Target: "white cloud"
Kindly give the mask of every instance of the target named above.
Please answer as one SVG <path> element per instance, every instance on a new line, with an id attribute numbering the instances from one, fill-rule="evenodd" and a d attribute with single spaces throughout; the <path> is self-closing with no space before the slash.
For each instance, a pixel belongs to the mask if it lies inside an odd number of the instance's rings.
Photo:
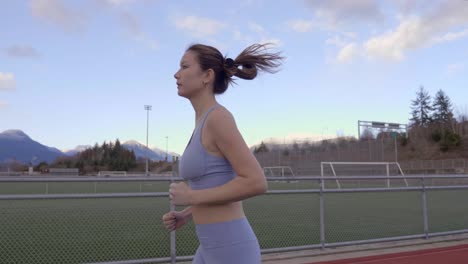
<path id="1" fill-rule="evenodd" d="M 275 38 L 264 38 L 259 41 L 260 44 L 268 44 L 268 43 L 273 45 L 274 48 L 277 48 L 283 46 L 283 42 L 279 39 Z"/>
<path id="2" fill-rule="evenodd" d="M 39 54 L 33 47 L 25 45 L 15 45 L 8 47 L 6 50 L 6 54 L 11 57 L 17 57 L 32 58 L 36 58 L 40 56 Z"/>
<path id="3" fill-rule="evenodd" d="M 379 29 L 386 21 L 382 2 L 370 0 L 350 0 L 346 1 L 336 0 L 321 1 L 317 0 L 308 0 L 307 5 L 314 9 L 315 18 L 312 22 L 315 28 L 340 34 L 340 36 L 331 37 L 326 40 L 326 44 L 339 47 L 338 61 L 345 60 L 358 56 L 365 55 L 371 59 L 377 58 L 395 61 L 404 60 L 408 52 L 425 47 L 446 42 L 455 41 L 468 36 L 468 3 L 464 1 L 445 1 L 439 0 L 429 1 L 408 1 L 400 0 L 390 3 L 396 7 L 396 13 L 392 15 L 398 19 L 397 25 L 383 32 Z M 364 40 L 360 40 L 358 45 L 345 46 L 352 42 L 357 43 L 357 34 L 353 32 L 346 32 L 345 27 L 349 25 L 353 26 L 357 21 L 374 26 L 371 36 Z M 351 42 L 348 38 L 353 38 Z"/>
<path id="4" fill-rule="evenodd" d="M 119 14 L 119 18 L 122 24 L 128 32 L 132 35 L 137 36 L 142 34 L 142 31 L 141 24 L 138 18 L 128 12 L 123 12 Z"/>
<path id="5" fill-rule="evenodd" d="M 8 104 L 5 102 L 0 101 L 0 109 L 3 109 L 8 107 Z"/>
<path id="6" fill-rule="evenodd" d="M 367 40 L 364 45 L 367 55 L 372 58 L 381 58 L 393 60 L 401 60 L 405 58 L 405 54 L 409 51 L 442 42 L 452 41 L 468 35 L 468 31 L 466 30 L 455 33 L 448 32 L 454 28 L 464 27 L 468 25 L 468 3 L 464 3 L 459 1 L 445 1 L 430 9 L 427 13 L 417 16 L 406 17 L 402 18 L 397 28 L 380 35 L 375 36 Z"/>
<path id="7" fill-rule="evenodd" d="M 133 3 L 134 2 L 136 1 L 134 0 L 104 0 L 106 3 L 114 6 L 119 6 Z"/>
<path id="8" fill-rule="evenodd" d="M 337 61 L 341 63 L 346 63 L 350 62 L 354 59 L 359 56 L 359 52 L 358 45 L 355 43 L 349 43 L 340 50 L 337 56 Z"/>
<path id="9" fill-rule="evenodd" d="M 238 1 L 232 2 L 232 6 L 231 4 L 228 9 L 227 7 L 226 10 L 229 15 L 238 16 L 243 13 L 247 10 L 250 11 L 254 9 L 261 9 L 264 5 L 265 7 L 265 1 L 263 0 L 242 0 Z"/>
<path id="10" fill-rule="evenodd" d="M 356 32 L 346 31 L 341 31 L 340 33 L 344 36 L 348 38 L 355 39 L 357 38 L 358 34 Z"/>
<path id="11" fill-rule="evenodd" d="M 292 30 L 296 32 L 303 33 L 310 32 L 313 28 L 313 22 L 309 20 L 303 20 L 297 19 L 299 20 L 294 20 L 287 22 L 288 27 Z"/>
<path id="12" fill-rule="evenodd" d="M 398 10 L 399 14 L 398 16 L 407 16 L 413 14 L 417 12 L 423 12 L 428 9 L 429 9 L 435 4 L 439 3 L 445 0 L 440 0 L 422 1 L 418 0 L 414 1 L 402 0 L 393 0 L 393 4 L 395 4 Z"/>
<path id="13" fill-rule="evenodd" d="M 453 75 L 464 70 L 465 66 L 463 63 L 455 63 L 447 66 L 446 73 L 449 75 Z"/>
<path id="14" fill-rule="evenodd" d="M 252 43 L 267 44 L 267 43 L 272 44 L 275 48 L 279 47 L 283 45 L 283 43 L 280 39 L 276 38 L 271 38 L 259 36 L 258 38 L 255 38 L 251 36 L 242 34 L 239 30 L 234 30 L 233 32 L 233 36 L 234 40 L 243 42 L 244 44 L 249 45 L 254 44 Z"/>
<path id="15" fill-rule="evenodd" d="M 379 5 L 379 2 L 374 0 L 345 0 L 347 1 L 339 0 L 308 0 L 306 4 L 314 10 L 315 16 L 321 25 L 329 29 L 336 29 L 339 27 L 345 26 L 353 22 L 365 22 L 380 23 L 384 20 L 384 16 Z"/>
<path id="16" fill-rule="evenodd" d="M 159 45 L 159 43 L 154 39 L 149 36 L 143 29 L 140 22 L 139 18 L 135 16 L 128 12 L 122 12 L 119 14 L 119 18 L 122 24 L 132 39 L 152 49 L 158 49 Z"/>
<path id="17" fill-rule="evenodd" d="M 30 5 L 31 10 L 33 15 L 43 20 L 61 27 L 68 31 L 74 31 L 81 30 L 84 26 L 85 22 L 85 16 L 81 13 L 75 10 L 64 5 L 62 1 L 56 0 L 31 0 Z"/>
<path id="18" fill-rule="evenodd" d="M 250 30 L 256 33 L 260 34 L 264 34 L 266 33 L 264 28 L 260 25 L 254 22 L 249 22 L 248 27 Z"/>
<path id="19" fill-rule="evenodd" d="M 362 50 L 361 45 L 354 41 L 354 36 L 351 33 L 347 34 L 339 35 L 335 35 L 329 38 L 324 42 L 328 45 L 334 46 L 340 49 L 339 50 L 335 58 L 335 62 L 342 63 L 348 63 L 352 61 L 356 58 L 362 55 Z"/>
<path id="20" fill-rule="evenodd" d="M 365 50 L 370 57 L 376 57 L 394 60 L 403 60 L 405 51 L 418 48 L 429 43 L 427 42 L 430 38 L 430 33 L 419 18 L 413 18 L 402 22 L 396 30 L 385 33 L 379 36 L 373 37 L 366 41 L 365 46 Z"/>
<path id="21" fill-rule="evenodd" d="M 433 39 L 434 43 L 438 43 L 454 41 L 465 37 L 468 36 L 468 29 L 465 29 L 465 30 L 457 32 L 449 32 L 443 35 L 444 36 L 437 37 Z"/>
<path id="22" fill-rule="evenodd" d="M 146 35 L 139 36 L 141 37 L 136 37 L 135 40 L 145 46 L 151 49 L 156 50 L 160 47 L 159 42 L 153 38 L 152 38 L 145 34 Z"/>
<path id="23" fill-rule="evenodd" d="M 335 46 L 339 47 L 343 47 L 347 45 L 349 43 L 343 39 L 343 38 L 338 35 L 334 35 L 333 37 L 329 38 L 325 41 L 326 44 Z"/>
<path id="24" fill-rule="evenodd" d="M 227 26 L 223 23 L 213 19 L 195 16 L 186 16 L 184 17 L 180 17 L 176 18 L 174 22 L 177 29 L 182 30 L 194 37 L 201 38 L 214 35 L 218 33 L 218 32 Z"/>
<path id="25" fill-rule="evenodd" d="M 84 28 L 90 17 L 83 14 L 96 14 L 92 10 L 92 5 L 86 5 L 86 3 L 93 3 L 95 8 L 101 8 L 100 11 L 105 11 L 114 10 L 117 17 L 124 29 L 129 34 L 131 39 L 139 43 L 152 49 L 157 49 L 159 46 L 158 42 L 147 34 L 144 30 L 138 18 L 127 11 L 122 11 L 122 7 L 125 5 L 136 3 L 136 0 L 103 0 L 88 2 L 82 1 L 66 2 L 70 4 L 66 6 L 64 0 L 31 0 L 30 7 L 33 15 L 43 20 L 61 27 L 67 31 L 80 31 Z M 140 0 L 139 3 L 149 4 L 151 0 Z M 78 5 L 82 5 L 80 10 L 78 6 L 71 6 L 71 3 Z"/>
<path id="26" fill-rule="evenodd" d="M 248 44 L 253 42 L 253 38 L 252 37 L 242 33 L 239 29 L 235 29 L 234 31 L 233 29 L 233 36 L 234 40 L 243 42 L 244 43 Z"/>
<path id="27" fill-rule="evenodd" d="M 0 72 L 0 91 L 10 90 L 14 90 L 16 88 L 16 84 L 14 74 L 12 73 L 4 72 Z"/>
<path id="28" fill-rule="evenodd" d="M 265 29 L 265 28 L 257 23 L 253 22 L 249 22 L 248 27 L 250 31 L 254 32 L 257 36 L 253 37 L 254 41 L 258 43 L 263 44 L 270 43 L 277 47 L 283 46 L 283 42 L 279 39 L 271 36 L 270 35 Z"/>

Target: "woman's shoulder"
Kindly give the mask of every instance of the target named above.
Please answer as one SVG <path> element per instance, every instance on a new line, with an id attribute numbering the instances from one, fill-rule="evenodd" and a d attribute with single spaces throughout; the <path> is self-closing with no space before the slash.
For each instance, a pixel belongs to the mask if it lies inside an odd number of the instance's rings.
<path id="1" fill-rule="evenodd" d="M 218 105 L 207 118 L 206 122 L 209 127 L 213 127 L 214 126 L 219 127 L 223 127 L 223 126 L 235 124 L 235 122 L 233 114 L 225 107 L 221 105 Z"/>
<path id="2" fill-rule="evenodd" d="M 218 104 L 219 105 L 215 108 L 213 110 L 211 115 L 213 119 L 223 119 L 227 118 L 229 119 L 233 118 L 233 116 L 232 114 L 225 106 Z"/>

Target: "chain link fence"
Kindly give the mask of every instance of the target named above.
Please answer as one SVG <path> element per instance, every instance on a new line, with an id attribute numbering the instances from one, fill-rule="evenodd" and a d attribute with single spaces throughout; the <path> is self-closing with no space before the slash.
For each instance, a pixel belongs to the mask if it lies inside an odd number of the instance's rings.
<path id="1" fill-rule="evenodd" d="M 277 142 L 267 142 L 268 150 L 255 153 L 256 158 L 263 167 L 282 166 L 290 166 L 296 175 L 312 175 L 316 176 L 320 175 L 320 162 L 324 161 L 331 162 L 399 162 L 405 174 L 468 174 L 468 159 L 464 158 L 453 158 L 456 157 L 468 157 L 468 144 L 458 147 L 450 152 L 445 153 L 440 151 L 434 152 L 438 147 L 433 145 L 422 145 L 414 149 L 410 146 L 403 146 L 390 137 L 373 140 L 359 140 L 351 141 L 339 138 L 319 141 L 304 141 L 294 144 L 288 144 Z M 424 155 L 433 152 L 438 154 L 430 155 Z M 348 172 L 350 173 L 354 172 L 352 168 Z M 432 158 L 437 156 L 437 160 Z M 467 136 L 464 140 L 468 140 Z"/>
<path id="2" fill-rule="evenodd" d="M 175 246 L 171 251 L 171 233 L 166 231 L 161 220 L 163 214 L 169 211 L 168 189 L 170 178 L 133 178 L 129 177 L 109 178 L 56 178 L 0 177 L 0 263 L 169 263 L 178 260 L 189 260 L 198 247 L 194 224 L 190 223 L 175 233 Z M 392 240 L 468 232 L 468 204 L 464 202 L 468 199 L 468 185 L 429 185 L 431 181 L 439 180 L 443 183 L 452 183 L 458 180 L 468 180 L 468 176 L 409 176 L 408 180 L 414 183 L 407 187 L 373 188 L 345 185 L 341 189 L 325 188 L 321 183 L 330 180 L 317 177 L 296 177 L 285 182 L 285 178 L 269 178 L 269 193 L 244 201 L 244 210 L 258 238 L 263 253 L 276 252 Z M 353 178 L 338 177 L 339 180 L 367 181 L 376 179 L 358 176 Z M 48 194 L 44 191 L 48 183 Z"/>
<path id="3" fill-rule="evenodd" d="M 169 233 L 165 231 L 161 221 L 161 215 L 167 211 L 167 198 L 163 197 L 147 198 L 107 198 L 51 199 L 0 200 L 1 229 L 0 244 L 0 263 L 79 263 L 160 257 L 166 257 L 170 254 L 169 242 Z"/>

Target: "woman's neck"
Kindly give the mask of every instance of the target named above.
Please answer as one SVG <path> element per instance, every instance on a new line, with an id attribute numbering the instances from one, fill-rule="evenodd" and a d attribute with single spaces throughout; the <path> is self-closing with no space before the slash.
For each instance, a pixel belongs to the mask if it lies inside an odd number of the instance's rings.
<path id="1" fill-rule="evenodd" d="M 214 96 L 215 95 L 206 95 L 195 98 L 193 98 L 190 100 L 195 112 L 195 118 L 196 126 L 200 120 L 205 113 L 207 112 L 209 108 L 217 104 L 217 102 Z"/>

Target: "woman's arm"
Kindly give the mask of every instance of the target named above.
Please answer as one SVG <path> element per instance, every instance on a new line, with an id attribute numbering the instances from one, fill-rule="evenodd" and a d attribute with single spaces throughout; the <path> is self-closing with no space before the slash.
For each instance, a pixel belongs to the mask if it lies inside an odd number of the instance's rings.
<path id="1" fill-rule="evenodd" d="M 183 218 L 191 219 L 192 217 L 192 208 L 193 207 L 189 206 L 187 207 L 181 211 L 179 212 L 185 217 Z"/>
<path id="2" fill-rule="evenodd" d="M 165 226 L 169 231 L 173 231 L 183 226 L 187 223 L 192 219 L 192 207 L 188 207 L 181 211 L 171 211 L 163 215 L 162 219 Z"/>

